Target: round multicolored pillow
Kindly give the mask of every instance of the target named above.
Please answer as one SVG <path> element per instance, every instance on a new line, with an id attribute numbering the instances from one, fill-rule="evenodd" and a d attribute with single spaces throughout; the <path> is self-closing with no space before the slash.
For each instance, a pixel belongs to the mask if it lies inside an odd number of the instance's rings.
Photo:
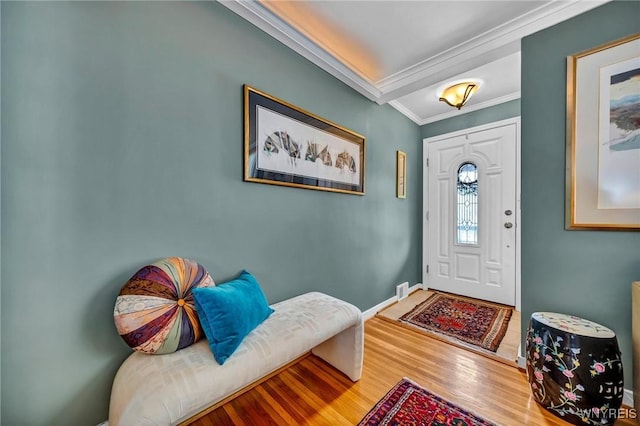
<path id="1" fill-rule="evenodd" d="M 114 311 L 114 321 L 119 334 L 130 347 L 137 351 L 152 354 L 162 354 L 171 353 L 195 343 L 204 335 L 197 315 L 191 289 L 198 287 L 210 287 L 216 285 L 203 266 L 191 260 L 177 257 L 164 259 L 142 268 L 123 286 L 116 300 Z"/>

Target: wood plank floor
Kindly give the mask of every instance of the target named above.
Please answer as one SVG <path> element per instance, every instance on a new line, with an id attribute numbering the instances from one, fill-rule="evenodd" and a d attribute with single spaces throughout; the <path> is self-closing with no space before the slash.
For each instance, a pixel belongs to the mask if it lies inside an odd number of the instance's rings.
<path id="1" fill-rule="evenodd" d="M 233 425 L 354 425 L 403 377 L 408 377 L 433 392 L 492 421 L 504 425 L 564 425 L 568 424 L 538 406 L 530 396 L 526 375 L 518 369 L 377 318 L 366 321 L 364 367 L 362 379 L 355 383 L 320 359 L 312 355 L 264 382 L 205 416 L 193 422 L 192 426 Z M 616 426 L 635 425 L 634 419 L 619 419 Z"/>

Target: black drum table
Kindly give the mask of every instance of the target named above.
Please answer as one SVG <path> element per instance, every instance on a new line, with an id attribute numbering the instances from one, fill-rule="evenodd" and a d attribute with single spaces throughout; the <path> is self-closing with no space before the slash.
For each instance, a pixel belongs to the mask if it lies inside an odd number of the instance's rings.
<path id="1" fill-rule="evenodd" d="M 529 324 L 526 342 L 526 368 L 531 392 L 538 403 L 557 416 L 575 425 L 589 424 L 598 425 L 613 424 L 616 420 L 623 396 L 623 371 L 620 353 L 615 333 L 608 328 L 594 322 L 574 316 L 548 312 L 537 312 L 532 314 Z"/>

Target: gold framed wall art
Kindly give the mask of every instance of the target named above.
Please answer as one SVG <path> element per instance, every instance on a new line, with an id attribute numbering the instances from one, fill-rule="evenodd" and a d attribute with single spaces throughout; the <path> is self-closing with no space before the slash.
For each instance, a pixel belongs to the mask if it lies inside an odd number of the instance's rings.
<path id="1" fill-rule="evenodd" d="M 566 230 L 640 230 L 640 33 L 567 57 L 567 72 L 566 205 Z"/>
<path id="2" fill-rule="evenodd" d="M 402 151 L 397 151 L 396 162 L 397 167 L 396 182 L 396 198 L 406 198 L 406 153 Z"/>
<path id="3" fill-rule="evenodd" d="M 284 101 L 249 86 L 244 85 L 244 181 L 361 195 L 365 194 L 365 137 Z"/>

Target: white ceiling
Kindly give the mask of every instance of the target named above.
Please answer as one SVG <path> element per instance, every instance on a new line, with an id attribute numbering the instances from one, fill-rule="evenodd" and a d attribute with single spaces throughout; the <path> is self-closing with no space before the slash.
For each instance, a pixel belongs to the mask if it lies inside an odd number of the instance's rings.
<path id="1" fill-rule="evenodd" d="M 608 2 L 601 0 L 508 1 L 504 0 L 430 1 L 372 0 L 225 0 L 221 3 L 350 86 L 371 100 L 381 104 L 388 103 L 420 125 L 511 100 L 520 98 L 520 41 L 523 37 Z M 438 100 L 439 91 L 448 84 L 465 79 L 481 80 L 480 88 L 460 112 Z"/>

